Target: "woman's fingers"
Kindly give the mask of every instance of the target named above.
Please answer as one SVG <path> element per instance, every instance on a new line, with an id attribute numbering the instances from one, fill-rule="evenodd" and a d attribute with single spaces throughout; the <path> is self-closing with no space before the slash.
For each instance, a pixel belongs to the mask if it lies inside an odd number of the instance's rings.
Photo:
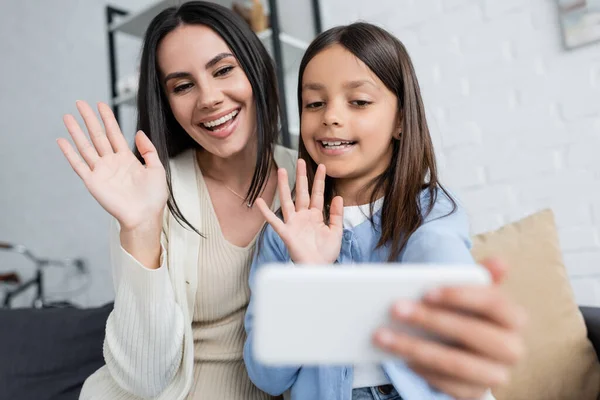
<path id="1" fill-rule="evenodd" d="M 110 143 L 104 131 L 104 128 L 97 118 L 95 113 L 91 107 L 84 101 L 77 101 L 76 104 L 78 110 L 83 118 L 92 142 L 98 153 L 101 156 L 114 152 Z"/>
<path id="2" fill-rule="evenodd" d="M 418 368 L 424 368 L 451 378 L 471 382 L 486 387 L 493 387 L 507 383 L 509 375 L 508 369 L 502 365 L 463 350 L 423 338 L 394 331 L 387 328 L 382 328 L 375 335 L 375 343 L 385 350 L 403 359 L 408 363 Z"/>
<path id="3" fill-rule="evenodd" d="M 94 146 L 89 141 L 77 122 L 75 118 L 71 115 L 68 114 L 63 117 L 63 121 L 77 149 L 91 170 L 99 159 L 99 156 Z"/>
<path id="4" fill-rule="evenodd" d="M 317 168 L 313 182 L 312 193 L 310 200 L 310 208 L 315 208 L 322 212 L 324 204 L 324 196 L 325 184 L 326 170 L 325 165 L 319 164 Z"/>
<path id="5" fill-rule="evenodd" d="M 81 158 L 66 139 L 60 138 L 56 140 L 59 147 L 65 156 L 72 168 L 83 181 L 85 182 L 88 178 L 91 171 L 90 167 Z"/>
<path id="6" fill-rule="evenodd" d="M 297 159 L 296 178 L 296 198 L 295 207 L 296 211 L 304 210 L 309 208 L 310 203 L 310 198 L 308 186 L 308 181 L 306 169 L 306 162 L 302 159 Z"/>
<path id="7" fill-rule="evenodd" d="M 137 133 L 135 137 L 135 141 L 137 148 L 139 152 L 142 156 L 145 162 L 146 166 L 150 168 L 163 167 L 155 147 L 150 140 L 145 134 L 144 132 L 140 130 Z"/>
<path id="8" fill-rule="evenodd" d="M 294 202 L 292 198 L 288 178 L 287 171 L 283 168 L 279 168 L 278 173 L 278 189 L 282 212 L 283 213 L 284 221 L 288 221 L 290 217 L 295 211 L 295 207 Z"/>
<path id="9" fill-rule="evenodd" d="M 443 392 L 457 399 L 480 399 L 484 396 L 488 389 L 487 387 L 467 381 L 461 381 L 433 371 L 415 366 L 409 364 L 409 367 L 427 381 L 430 385 Z"/>
<path id="10" fill-rule="evenodd" d="M 441 307 L 454 309 L 466 313 L 475 314 L 488 320 L 493 321 L 502 326 L 508 329 L 520 330 L 525 326 L 527 319 L 526 313 L 522 307 L 508 300 L 497 286 L 468 286 L 466 287 L 450 287 L 435 289 L 426 294 L 423 299 L 426 303 Z"/>
<path id="11" fill-rule="evenodd" d="M 452 310 L 432 306 L 422 303 L 414 303 L 400 301 L 392 308 L 391 315 L 394 320 L 417 327 L 453 343 L 457 343 L 467 350 L 506 364 L 512 365 L 520 360 L 524 352 L 524 346 L 520 338 L 516 333 L 488 320 Z"/>
<path id="12" fill-rule="evenodd" d="M 97 107 L 105 128 L 106 130 L 106 136 L 108 139 L 112 148 L 115 152 L 124 151 L 131 151 L 128 144 L 123 135 L 119 125 L 117 121 L 111 108 L 107 104 L 103 103 L 98 103 Z"/>

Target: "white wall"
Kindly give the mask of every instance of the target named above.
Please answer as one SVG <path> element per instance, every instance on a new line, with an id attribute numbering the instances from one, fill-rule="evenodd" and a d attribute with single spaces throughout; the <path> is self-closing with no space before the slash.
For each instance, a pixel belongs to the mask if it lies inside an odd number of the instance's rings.
<path id="1" fill-rule="evenodd" d="M 600 249 L 598 237 L 600 222 L 600 43 L 570 51 L 563 50 L 556 0 L 379 0 L 368 2 L 357 0 L 324 0 L 321 5 L 325 27 L 347 23 L 360 18 L 384 26 L 400 38 L 408 48 L 419 76 L 444 176 L 449 186 L 458 193 L 471 215 L 473 232 L 489 230 L 543 208 L 550 207 L 554 210 L 566 262 L 579 303 L 600 305 Z"/>
<path id="2" fill-rule="evenodd" d="M 90 282 L 71 276 L 72 272 L 53 268 L 49 270 L 48 290 L 52 292 L 77 291 L 66 296 L 81 304 L 98 305 L 108 301 L 114 297 L 108 261 L 108 219 L 106 214 L 90 195 L 64 159 L 55 142 L 56 137 L 68 136 L 62 122 L 62 114 L 76 113 L 75 100 L 82 99 L 92 103 L 109 100 L 108 54 L 105 24 L 105 2 L 98 0 L 5 0 L 0 3 L 0 145 L 0 240 L 23 244 L 40 256 L 55 258 L 70 257 L 83 257 L 88 260 L 91 276 Z M 27 279 L 33 272 L 32 265 L 22 257 L 0 252 L 0 271 L 16 269 Z M 137 58 L 138 50 L 125 40 L 120 43 L 126 57 Z M 110 2 L 125 7 L 139 7 L 148 1 L 123 0 Z"/>
<path id="3" fill-rule="evenodd" d="M 1 0 L 0 8 L 0 241 L 23 244 L 40 256 L 52 258 L 83 257 L 88 261 L 91 280 L 87 281 L 69 271 L 53 268 L 49 269 L 47 289 L 57 299 L 70 299 L 82 305 L 100 305 L 114 298 L 108 255 L 108 216 L 89 194 L 62 155 L 55 142 L 56 137 L 69 137 L 61 121 L 64 113 L 76 113 L 75 100 L 82 99 L 94 104 L 99 101 L 109 102 L 109 71 L 105 8 L 107 3 L 127 11 L 137 11 L 155 2 L 149 0 Z M 309 41 L 313 31 L 309 0 L 296 3 L 279 0 L 279 15 L 288 32 Z M 124 76 L 134 72 L 140 56 L 140 40 L 119 33 L 117 39 L 119 72 Z M 26 279 L 34 273 L 33 265 L 21 256 L 0 251 L 0 272 L 16 270 Z M 125 136 L 131 141 L 135 128 L 135 109 L 128 107 L 121 110 L 122 126 Z M 18 298 L 16 305 L 28 305 L 29 295 Z"/>
<path id="4" fill-rule="evenodd" d="M 350 22 L 359 17 L 383 25 L 405 42 L 417 67 L 446 183 L 459 194 L 472 216 L 473 232 L 488 230 L 544 207 L 551 207 L 557 215 L 563 250 L 579 303 L 600 304 L 599 268 L 600 186 L 600 165 L 595 154 L 600 147 L 600 43 L 572 51 L 563 51 L 555 0 L 321 0 L 324 27 Z M 83 256 L 88 259 L 92 274 L 91 287 L 73 298 L 84 305 L 102 304 L 114 297 L 108 262 L 107 217 L 72 172 L 53 141 L 66 133 L 61 120 L 62 113 L 75 112 L 74 100 L 108 101 L 109 95 L 104 0 L 7 0 L 0 2 L 0 200 L 0 239 L 22 243 L 42 255 L 53 257 Z M 307 0 L 295 2 L 279 0 L 283 28 L 307 40 L 313 27 Z M 138 41 L 119 38 L 122 72 L 132 72 L 139 54 Z M 77 289 L 83 282 L 53 269 L 49 289 Z M 32 268 L 18 258 L 0 252 L 0 272 L 14 265 L 29 274 Z M 110 3 L 133 11 L 149 4 L 153 0 L 119 0 Z M 134 126 L 132 110 L 124 114 L 124 131 L 131 138 Z"/>

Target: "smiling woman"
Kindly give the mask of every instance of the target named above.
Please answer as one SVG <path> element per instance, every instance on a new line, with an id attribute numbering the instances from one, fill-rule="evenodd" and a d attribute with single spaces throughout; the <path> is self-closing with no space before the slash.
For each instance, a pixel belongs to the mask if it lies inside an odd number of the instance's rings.
<path id="1" fill-rule="evenodd" d="M 107 322 L 104 349 L 106 365 L 89 377 L 81 393 L 81 399 L 197 399 L 270 399 L 250 382 L 242 358 L 244 338 L 243 319 L 249 299 L 248 273 L 256 239 L 264 224 L 264 218 L 254 202 L 259 196 L 267 201 L 272 209 L 278 208 L 276 169 L 287 168 L 293 178 L 297 154 L 274 144 L 278 136 L 278 103 L 276 79 L 271 59 L 260 41 L 241 18 L 225 8 L 209 2 L 195 1 L 165 10 L 151 22 L 144 39 L 138 97 L 138 130 L 135 150 L 129 148 L 109 107 L 105 103 L 97 106 L 103 123 L 96 118 L 93 108 L 84 102 L 76 102 L 89 134 L 89 139 L 72 115 L 66 115 L 64 121 L 77 150 L 64 138 L 57 141 L 66 158 L 94 197 L 114 218 L 111 248 L 116 297 L 114 309 Z"/>

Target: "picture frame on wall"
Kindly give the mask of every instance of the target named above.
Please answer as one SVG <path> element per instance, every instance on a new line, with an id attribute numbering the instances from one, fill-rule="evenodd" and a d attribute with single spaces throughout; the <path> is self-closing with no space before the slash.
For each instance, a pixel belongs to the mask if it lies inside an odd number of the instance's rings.
<path id="1" fill-rule="evenodd" d="M 600 41 L 600 0 L 558 0 L 559 16 L 562 29 L 563 39 L 563 43 L 567 49 L 573 49 L 582 46 Z"/>

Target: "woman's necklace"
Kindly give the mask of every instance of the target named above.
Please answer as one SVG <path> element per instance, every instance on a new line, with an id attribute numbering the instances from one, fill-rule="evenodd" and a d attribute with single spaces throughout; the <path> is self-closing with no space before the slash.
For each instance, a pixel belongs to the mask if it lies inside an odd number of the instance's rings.
<path id="1" fill-rule="evenodd" d="M 224 183 L 222 182 L 220 182 L 223 186 L 236 196 L 242 200 L 245 201 L 245 205 L 249 208 L 253 207 L 251 206 L 253 205 L 249 202 L 251 201 L 246 201 L 245 197 L 242 196 L 235 191 Z"/>
<path id="2" fill-rule="evenodd" d="M 242 196 L 223 182 L 223 181 L 215 179 L 215 178 L 205 173 L 204 175 L 209 178 L 222 185 L 223 186 L 233 194 L 237 197 L 244 201 L 246 206 L 249 208 L 252 208 L 252 203 L 251 205 L 250 201 L 246 201 L 245 197 Z"/>

